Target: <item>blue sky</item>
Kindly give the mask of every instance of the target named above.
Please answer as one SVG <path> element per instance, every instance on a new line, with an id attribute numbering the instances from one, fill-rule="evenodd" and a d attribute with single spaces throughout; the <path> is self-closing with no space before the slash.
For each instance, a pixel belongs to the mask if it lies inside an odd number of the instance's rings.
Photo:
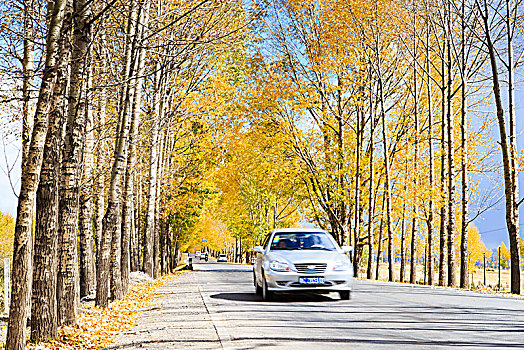
<path id="1" fill-rule="evenodd" d="M 509 247 L 505 219 L 505 201 L 503 200 L 496 206 L 485 213 L 475 220 L 474 224 L 478 228 L 484 242 L 489 249 L 496 248 L 502 240 Z M 516 109 L 517 131 L 518 136 L 517 140 L 519 153 L 524 151 L 524 135 L 522 135 L 524 128 L 524 92 L 517 88 L 516 95 Z M 520 198 L 524 198 L 524 172 L 520 171 L 519 178 Z M 524 204 L 519 209 L 520 225 L 521 233 L 524 229 Z M 492 140 L 500 140 L 498 126 L 492 129 Z M 487 181 L 483 181 L 479 187 L 492 186 Z M 499 175 L 497 178 L 502 188 L 502 179 Z M 497 148 L 498 155 L 500 156 L 499 148 Z"/>

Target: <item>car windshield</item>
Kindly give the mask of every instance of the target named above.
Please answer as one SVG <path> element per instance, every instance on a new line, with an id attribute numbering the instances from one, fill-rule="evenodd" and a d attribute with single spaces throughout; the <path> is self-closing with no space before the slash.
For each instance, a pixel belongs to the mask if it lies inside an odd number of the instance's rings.
<path id="1" fill-rule="evenodd" d="M 281 233 L 276 233 L 273 238 L 270 248 L 272 250 L 327 250 L 331 251 L 336 249 L 335 245 L 326 233 L 318 232 L 283 232 Z"/>

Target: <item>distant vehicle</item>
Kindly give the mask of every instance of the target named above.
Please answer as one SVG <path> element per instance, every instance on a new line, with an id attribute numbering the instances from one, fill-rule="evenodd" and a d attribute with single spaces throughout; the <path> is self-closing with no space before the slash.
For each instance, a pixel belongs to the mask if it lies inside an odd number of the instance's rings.
<path id="1" fill-rule="evenodd" d="M 200 257 L 201 256 L 201 252 L 199 251 L 198 250 L 195 254 L 195 257 Z"/>
<path id="2" fill-rule="evenodd" d="M 227 259 L 227 255 L 225 254 L 220 254 L 218 260 L 217 258 L 217 262 L 225 262 L 229 261 Z"/>
<path id="3" fill-rule="evenodd" d="M 254 247 L 257 257 L 253 268 L 254 282 L 256 293 L 262 295 L 263 300 L 271 300 L 275 292 L 300 292 L 305 291 L 309 292 L 326 293 L 337 291 L 343 300 L 349 300 L 351 296 L 351 286 L 353 275 L 353 266 L 346 253 L 351 251 L 352 247 L 345 246 L 341 248 L 327 231 L 316 229 L 277 229 L 267 235 L 263 246 Z"/>
<path id="4" fill-rule="evenodd" d="M 200 260 L 201 260 L 205 259 L 207 262 L 208 258 L 208 253 L 206 252 L 202 252 L 200 255 Z"/>

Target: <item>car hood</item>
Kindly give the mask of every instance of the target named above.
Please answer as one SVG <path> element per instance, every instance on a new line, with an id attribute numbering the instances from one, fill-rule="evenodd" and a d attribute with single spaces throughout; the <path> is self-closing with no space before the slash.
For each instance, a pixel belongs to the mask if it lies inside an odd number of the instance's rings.
<path id="1" fill-rule="evenodd" d="M 337 251 L 330 251 L 320 250 L 316 251 L 312 250 L 284 250 L 280 251 L 271 251 L 267 257 L 272 260 L 274 259 L 276 260 L 281 259 L 293 264 L 302 263 L 326 263 L 338 261 L 348 259 L 345 255 Z"/>

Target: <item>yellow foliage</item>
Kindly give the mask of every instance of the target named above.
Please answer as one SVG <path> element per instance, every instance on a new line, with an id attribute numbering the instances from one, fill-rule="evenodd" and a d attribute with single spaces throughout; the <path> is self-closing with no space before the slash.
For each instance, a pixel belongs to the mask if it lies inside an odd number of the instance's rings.
<path id="1" fill-rule="evenodd" d="M 10 258 L 12 254 L 13 250 L 13 241 L 14 237 L 15 221 L 13 217 L 9 214 L 0 212 L 0 252 L 1 258 Z"/>
<path id="2" fill-rule="evenodd" d="M 491 250 L 487 249 L 481 238 L 480 234 L 478 230 L 474 225 L 470 224 L 468 228 L 468 244 L 469 264 L 469 268 L 470 272 L 474 270 L 476 264 L 478 263 L 483 264 L 484 254 L 487 261 L 491 255 Z"/>
<path id="3" fill-rule="evenodd" d="M 503 268 L 507 268 L 509 265 L 510 256 L 510 252 L 502 241 L 498 249 L 497 250 L 497 255 L 498 255 L 500 251 L 500 263 Z"/>

